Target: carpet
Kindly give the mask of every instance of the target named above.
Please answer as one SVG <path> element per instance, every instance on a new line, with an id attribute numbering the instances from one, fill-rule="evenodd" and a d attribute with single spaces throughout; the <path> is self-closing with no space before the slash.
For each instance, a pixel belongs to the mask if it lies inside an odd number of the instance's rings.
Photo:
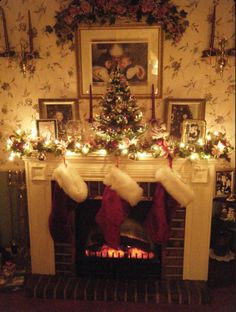
<path id="1" fill-rule="evenodd" d="M 141 279 L 137 280 L 131 279 L 123 279 L 79 277 L 74 277 L 51 275 L 30 274 L 26 278 L 24 289 L 24 293 L 26 297 L 50 299 L 59 299 L 78 300 L 89 301 L 122 302 L 169 304 L 195 304 L 193 305 L 209 304 L 210 302 L 209 290 L 205 282 L 199 281 L 168 280 L 162 281 L 152 280 L 154 279 L 147 280 Z"/>

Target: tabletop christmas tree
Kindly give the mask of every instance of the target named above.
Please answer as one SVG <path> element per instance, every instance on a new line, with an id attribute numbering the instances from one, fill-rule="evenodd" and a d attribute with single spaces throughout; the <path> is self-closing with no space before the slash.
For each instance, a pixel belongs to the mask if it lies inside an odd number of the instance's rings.
<path id="1" fill-rule="evenodd" d="M 100 103 L 102 110 L 100 114 L 96 116 L 95 122 L 93 126 L 96 133 L 96 144 L 107 150 L 108 153 L 112 153 L 119 155 L 123 149 L 130 149 L 131 145 L 136 145 L 138 137 L 145 131 L 145 126 L 141 125 L 142 117 L 142 113 L 137 104 L 135 98 L 131 95 L 130 88 L 124 76 L 116 67 L 111 74 L 111 78 L 107 88 L 107 92 L 103 97 Z"/>

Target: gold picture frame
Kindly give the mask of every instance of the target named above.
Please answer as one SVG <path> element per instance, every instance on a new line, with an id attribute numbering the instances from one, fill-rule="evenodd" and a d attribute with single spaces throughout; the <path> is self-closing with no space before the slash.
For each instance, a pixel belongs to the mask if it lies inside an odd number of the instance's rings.
<path id="1" fill-rule="evenodd" d="M 182 126 L 183 129 L 182 132 L 181 142 L 185 143 L 187 145 L 203 144 L 205 142 L 206 130 L 206 121 L 204 120 L 191 119 L 187 119 L 183 121 Z"/>
<path id="2" fill-rule="evenodd" d="M 182 122 L 186 119 L 191 119 L 204 120 L 205 116 L 205 103 L 206 103 L 205 99 L 198 98 L 194 99 L 179 98 L 166 98 L 165 101 L 165 118 L 167 130 L 170 134 L 171 137 L 177 140 L 181 140 L 182 130 Z"/>
<path id="3" fill-rule="evenodd" d="M 58 139 L 66 139 L 67 137 L 66 130 L 68 121 L 71 120 L 79 120 L 79 113 L 78 100 L 73 98 L 69 99 L 54 99 L 50 98 L 46 99 L 41 98 L 38 100 L 39 106 L 39 114 L 41 119 L 53 119 L 57 120 L 57 127 Z"/>
<path id="4" fill-rule="evenodd" d="M 76 37 L 76 53 L 78 84 L 78 93 L 80 98 L 85 98 L 89 97 L 89 86 L 92 85 L 92 92 L 94 97 L 101 97 L 106 91 L 108 80 L 109 82 L 111 68 L 114 68 L 114 64 L 118 64 L 125 73 L 130 86 L 131 92 L 137 97 L 141 97 L 146 98 L 151 96 L 152 85 L 154 85 L 155 97 L 160 99 L 162 88 L 162 31 L 160 26 L 132 25 L 99 26 L 83 27 L 79 27 Z"/>
<path id="5" fill-rule="evenodd" d="M 216 177 L 215 182 L 216 180 L 215 189 L 215 197 L 219 197 L 219 198 L 223 197 L 227 197 L 234 193 L 234 183 L 235 170 L 230 168 L 228 169 L 226 169 L 216 170 Z"/>
<path id="6" fill-rule="evenodd" d="M 57 127 L 57 121 L 54 119 L 39 119 L 41 120 L 36 120 L 37 136 L 42 138 L 47 141 L 52 141 L 57 139 L 58 138 Z"/>

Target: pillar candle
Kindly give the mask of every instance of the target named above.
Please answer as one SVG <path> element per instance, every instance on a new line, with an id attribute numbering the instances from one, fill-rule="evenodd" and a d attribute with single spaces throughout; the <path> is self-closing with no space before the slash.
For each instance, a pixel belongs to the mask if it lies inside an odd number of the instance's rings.
<path id="1" fill-rule="evenodd" d="M 29 47 L 30 53 L 32 53 L 34 49 L 33 46 L 33 32 L 32 28 L 31 19 L 30 10 L 28 10 L 28 24 L 29 30 L 28 28 L 29 42 Z"/>
<path id="2" fill-rule="evenodd" d="M 92 91 L 92 87 L 90 83 L 89 88 L 89 121 L 92 122 L 93 120 L 93 106 Z"/>
<path id="3" fill-rule="evenodd" d="M 5 50 L 8 54 L 9 53 L 10 49 L 8 37 L 7 28 L 5 15 L 4 11 L 2 7 L 0 7 L 2 17 L 3 29 L 4 36 L 5 40 Z"/>
<path id="4" fill-rule="evenodd" d="M 152 91 L 151 95 L 152 101 L 152 116 L 151 118 L 154 122 L 156 118 L 155 113 L 155 97 L 154 88 L 154 84 L 152 84 Z"/>

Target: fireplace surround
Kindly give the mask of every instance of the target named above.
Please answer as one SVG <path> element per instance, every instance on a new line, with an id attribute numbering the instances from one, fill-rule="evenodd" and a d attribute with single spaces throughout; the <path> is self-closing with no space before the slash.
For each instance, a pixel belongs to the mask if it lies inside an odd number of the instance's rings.
<path id="1" fill-rule="evenodd" d="M 184 208 L 186 216 L 183 252 L 184 254 L 182 278 L 190 280 L 207 280 L 208 270 L 209 249 L 212 206 L 212 200 L 214 195 L 215 177 L 215 169 L 226 165 L 213 160 L 203 160 L 192 162 L 186 159 L 175 159 L 173 163 L 173 167 L 181 176 L 183 180 L 190 184 L 195 194 L 195 199 L 191 204 Z M 48 156 L 46 160 L 42 162 L 34 158 L 25 158 L 26 180 L 27 186 L 28 204 L 30 239 L 31 259 L 32 273 L 47 274 L 56 274 L 55 256 L 57 256 L 57 245 L 54 249 L 54 243 L 50 235 L 48 225 L 48 219 L 51 209 L 51 193 L 52 171 L 64 160 L 61 158 L 56 158 L 53 156 Z M 102 181 L 104 177 L 109 170 L 111 164 L 115 164 L 117 160 L 111 157 L 105 157 L 94 155 L 87 156 L 73 156 L 67 157 L 67 161 L 73 166 L 86 181 Z M 155 171 L 159 168 L 168 165 L 167 159 L 154 159 L 150 157 L 143 160 L 134 161 L 123 158 L 119 160 L 119 168 L 128 174 L 138 182 L 154 182 Z"/>

